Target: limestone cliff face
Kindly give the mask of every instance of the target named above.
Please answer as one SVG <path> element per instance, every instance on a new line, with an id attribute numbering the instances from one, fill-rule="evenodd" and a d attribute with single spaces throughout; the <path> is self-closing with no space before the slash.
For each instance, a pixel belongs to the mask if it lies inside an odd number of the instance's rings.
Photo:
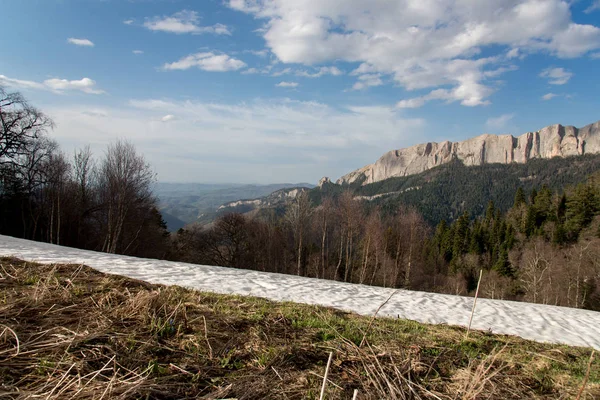
<path id="1" fill-rule="evenodd" d="M 335 182 L 339 184 L 350 183 L 364 179 L 363 185 L 394 177 L 400 177 L 420 173 L 424 171 L 449 162 L 454 159 L 461 160 L 466 166 L 474 166 L 489 163 L 524 163 L 531 159 L 538 158 L 564 157 L 592 153 L 600 153 L 600 121 L 579 129 L 571 126 L 552 125 L 535 132 L 529 132 L 517 137 L 510 135 L 497 135 L 485 134 L 460 142 L 445 141 L 440 143 L 431 142 L 388 152 L 374 163 L 345 175 Z"/>

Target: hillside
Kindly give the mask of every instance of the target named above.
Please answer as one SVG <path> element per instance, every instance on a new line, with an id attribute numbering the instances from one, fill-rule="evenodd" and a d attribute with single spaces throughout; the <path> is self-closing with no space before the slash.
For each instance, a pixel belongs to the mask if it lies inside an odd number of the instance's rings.
<path id="1" fill-rule="evenodd" d="M 186 223 L 178 218 L 170 214 L 163 209 L 162 211 L 161 209 L 161 215 L 164 222 L 166 223 L 167 229 L 170 232 L 175 232 L 186 225 Z"/>
<path id="2" fill-rule="evenodd" d="M 600 170 L 600 155 L 586 155 L 562 158 L 558 157 L 550 159 L 534 159 L 525 164 L 486 164 L 479 166 L 467 166 L 457 160 L 415 175 L 387 179 L 379 182 L 363 185 L 359 181 L 349 185 L 340 185 L 328 183 L 311 191 L 311 199 L 318 205 L 323 197 L 329 195 L 338 195 L 346 190 L 350 190 L 356 198 L 368 201 L 373 206 L 380 205 L 386 209 L 393 210 L 400 204 L 415 206 L 429 223 L 434 225 L 443 220 L 452 220 L 466 211 L 473 217 L 483 214 L 490 199 L 503 213 L 513 205 L 515 191 L 520 187 L 527 192 L 546 184 L 552 190 L 560 191 L 583 181 L 590 175 Z"/>
<path id="3" fill-rule="evenodd" d="M 171 183 L 158 183 L 153 190 L 159 199 L 161 213 L 166 213 L 182 221 L 186 224 L 214 218 L 212 216 L 222 204 L 244 199 L 253 199 L 268 195 L 281 189 L 297 187 L 315 187 L 307 183 L 291 184 L 287 183 L 264 185 L 222 184 Z"/>
<path id="4" fill-rule="evenodd" d="M 281 189 L 264 196 L 248 199 L 242 199 L 233 201 L 220 205 L 215 211 L 206 213 L 199 218 L 197 222 L 201 224 L 209 224 L 219 217 L 231 213 L 238 213 L 250 216 L 268 214 L 270 213 L 265 210 L 273 210 L 277 214 L 282 214 L 287 204 L 291 201 L 296 198 L 299 193 L 310 190 L 310 186 L 300 186 Z"/>
<path id="5" fill-rule="evenodd" d="M 364 317 L 327 308 L 288 303 L 277 303 L 258 298 L 209 294 L 172 286 L 154 285 L 116 275 L 107 275 L 80 264 L 35 264 L 12 258 L 0 258 L 3 275 L 0 286 L 5 303 L 0 314 L 0 392 L 8 398 L 85 399 L 97 398 L 126 399 L 295 399 L 318 398 L 329 354 L 333 357 L 325 388 L 327 399 L 346 399 L 356 395 L 358 399 L 403 398 L 420 399 L 431 398 L 548 399 L 574 397 L 582 390 L 582 400 L 600 396 L 600 365 L 591 358 L 589 349 L 535 343 L 512 337 L 473 331 L 467 339 L 463 329 L 441 325 L 424 325 L 408 320 Z"/>
<path id="6" fill-rule="evenodd" d="M 428 323 L 468 326 L 473 299 L 469 297 L 370 286 L 297 276 L 247 270 L 132 257 L 76 249 L 4 236 L 0 236 L 0 256 L 16 256 L 23 259 L 51 263 L 68 263 L 83 264 L 111 274 L 119 274 L 153 283 L 176 285 L 184 284 L 195 289 L 226 294 L 248 295 L 267 298 L 276 301 L 291 301 L 332 307 L 365 315 L 372 315 L 380 304 L 387 302 L 379 311 L 379 316 L 398 317 Z M 529 339 L 600 348 L 600 313 L 586 310 L 527 303 L 516 303 L 508 301 L 488 299 L 478 299 L 478 317 L 473 320 L 473 328 L 498 333 L 517 335 Z"/>
<path id="7" fill-rule="evenodd" d="M 460 142 L 445 141 L 440 143 L 430 142 L 388 152 L 374 163 L 349 173 L 338 179 L 337 184 L 347 184 L 358 183 L 365 185 L 393 178 L 414 175 L 456 160 L 462 161 L 466 166 L 478 166 L 497 163 L 504 164 L 518 163 L 523 164 L 536 159 L 546 159 L 600 153 L 600 121 L 578 129 L 572 126 L 552 125 L 535 132 L 529 132 L 517 137 L 510 135 L 495 135 L 485 134 Z"/>
<path id="8" fill-rule="evenodd" d="M 518 163 L 504 164 L 496 163 L 477 166 L 468 166 L 456 159 L 450 162 L 414 175 L 391 178 L 369 184 L 359 181 L 348 184 L 338 184 L 323 178 L 318 186 L 308 191 L 313 205 L 319 205 L 325 197 L 331 196 L 336 197 L 349 190 L 355 199 L 364 201 L 368 207 L 379 206 L 393 214 L 400 205 L 415 206 L 429 224 L 435 226 L 442 220 L 451 221 L 467 211 L 472 218 L 481 215 L 491 199 L 501 212 L 506 212 L 513 204 L 515 193 L 519 187 L 528 193 L 533 189 L 538 189 L 545 185 L 553 191 L 562 191 L 574 186 L 596 172 L 600 170 L 600 154 L 589 154 L 581 156 L 557 157 L 549 159 L 533 159 L 523 164 Z M 292 197 L 283 195 L 294 189 L 283 189 L 265 196 L 244 200 L 233 201 L 222 205 L 216 210 L 201 217 L 199 221 L 210 222 L 220 215 L 233 212 L 251 215 L 268 216 L 272 210 L 278 215 L 283 215 L 285 208 Z"/>

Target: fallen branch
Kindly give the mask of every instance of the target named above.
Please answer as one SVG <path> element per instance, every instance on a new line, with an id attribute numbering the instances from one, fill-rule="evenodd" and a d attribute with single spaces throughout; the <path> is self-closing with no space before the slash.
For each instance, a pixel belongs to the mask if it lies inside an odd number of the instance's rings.
<path id="1" fill-rule="evenodd" d="M 468 327 L 466 334 L 465 339 L 468 338 L 470 331 L 473 318 L 477 300 L 481 281 L 483 272 L 483 270 L 480 270 L 480 274 L 478 282 L 474 300 L 472 309 L 469 322 Z"/>
<path id="2" fill-rule="evenodd" d="M 20 352 L 20 342 L 18 337 L 14 330 L 9 327 L 5 325 L 0 325 L 4 327 L 4 328 L 1 334 L 0 335 L 1 338 L 5 333 L 7 331 L 11 332 L 14 337 L 15 337 L 16 341 L 16 352 L 13 357 L 18 356 Z M 0 353 L 1 354 L 5 353 L 3 352 L 8 352 L 8 350 L 6 350 L 1 352 Z"/>
<path id="3" fill-rule="evenodd" d="M 378 313 L 390 300 L 393 296 L 393 295 L 397 293 L 397 289 L 390 294 L 390 295 L 377 309 L 373 316 L 372 317 L 363 335 L 363 337 L 358 347 L 362 347 L 366 340 L 366 337 Z"/>
<path id="4" fill-rule="evenodd" d="M 576 398 L 576 400 L 580 400 L 586 385 L 589 378 L 591 367 L 593 360 L 595 352 L 596 351 L 592 350 L 588 364 L 586 374 L 584 378 L 584 380 Z"/>
<path id="5" fill-rule="evenodd" d="M 323 400 L 324 398 L 327 380 L 328 375 L 333 356 L 333 352 L 330 352 L 323 380 L 320 396 L 319 400 Z"/>

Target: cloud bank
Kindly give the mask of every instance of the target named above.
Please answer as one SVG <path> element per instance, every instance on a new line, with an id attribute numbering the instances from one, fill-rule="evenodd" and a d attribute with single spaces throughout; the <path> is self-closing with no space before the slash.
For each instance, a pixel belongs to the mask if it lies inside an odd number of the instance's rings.
<path id="1" fill-rule="evenodd" d="M 580 57 L 600 48 L 600 28 L 592 25 L 575 23 L 572 19 L 569 3 L 563 0 L 459 0 L 451 2 L 436 0 L 300 0 L 293 2 L 282 0 L 229 0 L 229 8 L 252 15 L 265 23 L 260 31 L 269 49 L 281 62 L 311 65 L 342 61 L 361 64 L 352 74 L 359 76 L 355 90 L 379 84 L 374 74 L 386 75 L 407 91 L 425 91 L 417 96 L 408 96 L 397 103 L 399 108 L 415 108 L 434 100 L 459 103 L 466 106 L 480 106 L 490 104 L 489 98 L 496 90 L 498 77 L 516 68 L 513 62 L 534 53 L 542 53 L 561 58 Z"/>

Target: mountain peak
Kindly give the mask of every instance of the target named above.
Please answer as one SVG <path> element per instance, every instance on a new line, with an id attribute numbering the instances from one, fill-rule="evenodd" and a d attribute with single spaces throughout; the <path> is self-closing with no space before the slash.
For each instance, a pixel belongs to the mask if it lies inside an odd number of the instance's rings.
<path id="1" fill-rule="evenodd" d="M 364 185 L 395 177 L 414 175 L 457 159 L 469 166 L 496 163 L 506 164 L 515 163 L 525 163 L 531 159 L 538 158 L 548 159 L 554 157 L 565 157 L 577 155 L 600 153 L 600 121 L 581 128 L 557 124 L 551 125 L 534 132 L 528 132 L 516 137 L 508 134 L 504 135 L 484 134 L 459 142 L 444 141 L 440 143 L 430 142 L 387 152 L 376 162 L 346 174 L 337 180 L 336 184 L 348 184 L 360 181 Z"/>

